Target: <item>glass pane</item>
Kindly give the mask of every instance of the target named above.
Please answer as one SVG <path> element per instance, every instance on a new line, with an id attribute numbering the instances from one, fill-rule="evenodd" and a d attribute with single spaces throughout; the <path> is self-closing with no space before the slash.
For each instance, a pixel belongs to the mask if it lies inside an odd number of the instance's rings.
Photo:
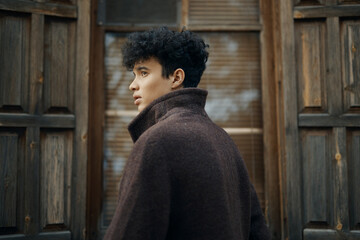
<path id="1" fill-rule="evenodd" d="M 177 0 L 154 0 L 150 1 L 136 0 L 105 0 L 105 14 L 106 24 L 124 25 L 128 25 L 151 24 L 172 25 L 176 24 L 178 18 L 177 13 Z"/>

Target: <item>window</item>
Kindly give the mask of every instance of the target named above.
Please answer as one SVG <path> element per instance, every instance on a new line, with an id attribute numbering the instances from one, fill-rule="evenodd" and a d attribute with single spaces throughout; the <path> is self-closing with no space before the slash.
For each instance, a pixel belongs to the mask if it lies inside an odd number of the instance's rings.
<path id="1" fill-rule="evenodd" d="M 263 151 L 262 124 L 260 50 L 260 29 L 261 31 L 258 0 L 223 0 L 219 1 L 211 0 L 185 0 L 167 5 L 166 11 L 174 13 L 182 12 L 180 20 L 177 13 L 174 27 L 180 30 L 185 23 L 188 29 L 197 32 L 210 46 L 209 50 L 210 56 L 199 87 L 209 90 L 206 109 L 211 119 L 226 130 L 238 146 L 247 165 L 251 179 L 257 191 L 262 206 L 264 209 L 264 174 Z M 109 24 L 105 37 L 106 104 L 105 119 L 104 144 L 104 192 L 101 225 L 103 232 L 110 222 L 117 203 L 119 183 L 122 170 L 130 152 L 133 144 L 127 130 L 128 123 L 137 115 L 137 109 L 133 102 L 132 93 L 127 89 L 133 78 L 132 73 L 126 71 L 122 66 L 121 46 L 129 32 L 146 29 L 145 25 L 164 25 L 165 21 L 157 23 L 156 17 L 137 19 L 125 15 L 118 18 L 112 17 L 108 22 L 116 21 L 113 25 Z M 135 1 L 131 7 L 127 5 L 125 9 L 136 9 L 140 1 Z M 119 7 L 127 1 L 119 1 Z M 147 1 L 155 4 L 159 1 Z"/>

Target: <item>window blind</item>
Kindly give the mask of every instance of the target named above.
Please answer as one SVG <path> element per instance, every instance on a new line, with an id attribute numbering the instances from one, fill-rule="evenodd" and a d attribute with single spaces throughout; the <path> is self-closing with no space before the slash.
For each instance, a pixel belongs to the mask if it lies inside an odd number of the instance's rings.
<path id="1" fill-rule="evenodd" d="M 259 33 L 254 32 L 224 33 L 204 33 L 200 34 L 210 46 L 210 57 L 199 87 L 209 91 L 206 107 L 207 112 L 212 120 L 227 131 L 238 146 L 248 168 L 250 177 L 254 184 L 259 196 L 262 205 L 264 208 L 264 177 L 262 132 L 260 58 L 259 39 Z M 121 177 L 121 173 L 133 145 L 127 130 L 127 126 L 137 113 L 136 107 L 133 103 L 132 94 L 128 87 L 133 78 L 132 73 L 126 71 L 122 66 L 121 46 L 127 35 L 118 33 L 107 33 L 105 41 L 106 99 L 104 142 L 104 194 L 101 227 L 105 228 L 109 225 L 117 203 L 119 183 Z"/>

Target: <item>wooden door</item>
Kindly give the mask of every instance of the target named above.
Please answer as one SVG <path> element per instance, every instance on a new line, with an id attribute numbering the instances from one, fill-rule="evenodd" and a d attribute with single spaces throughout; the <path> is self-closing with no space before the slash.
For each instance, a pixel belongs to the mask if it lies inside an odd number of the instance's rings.
<path id="1" fill-rule="evenodd" d="M 282 152 L 285 233 L 284 237 L 292 240 L 303 239 L 360 239 L 360 125 L 360 2 L 349 0 L 297 0 L 293 1 L 283 0 L 274 8 L 278 16 L 275 21 L 277 26 L 276 65 L 279 83 L 279 117 Z"/>
<path id="2" fill-rule="evenodd" d="M 89 33 L 89 3 L 85 1 L 66 0 L 60 1 L 0 0 L 0 173 L 0 239 L 63 239 L 85 239 L 85 232 L 87 138 L 87 125 Z"/>

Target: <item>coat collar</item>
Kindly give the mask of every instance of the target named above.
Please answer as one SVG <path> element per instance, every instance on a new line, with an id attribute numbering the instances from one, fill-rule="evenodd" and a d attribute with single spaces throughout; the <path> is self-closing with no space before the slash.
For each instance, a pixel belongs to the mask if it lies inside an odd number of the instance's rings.
<path id="1" fill-rule="evenodd" d="M 179 108 L 185 109 L 192 110 L 196 109 L 204 111 L 204 108 L 208 92 L 205 90 L 197 88 L 185 88 L 178 90 L 174 91 L 162 96 L 151 103 L 133 119 L 130 123 L 128 127 L 129 132 L 134 142 L 149 128 L 161 120 L 174 113 L 176 108 L 178 113 Z"/>

